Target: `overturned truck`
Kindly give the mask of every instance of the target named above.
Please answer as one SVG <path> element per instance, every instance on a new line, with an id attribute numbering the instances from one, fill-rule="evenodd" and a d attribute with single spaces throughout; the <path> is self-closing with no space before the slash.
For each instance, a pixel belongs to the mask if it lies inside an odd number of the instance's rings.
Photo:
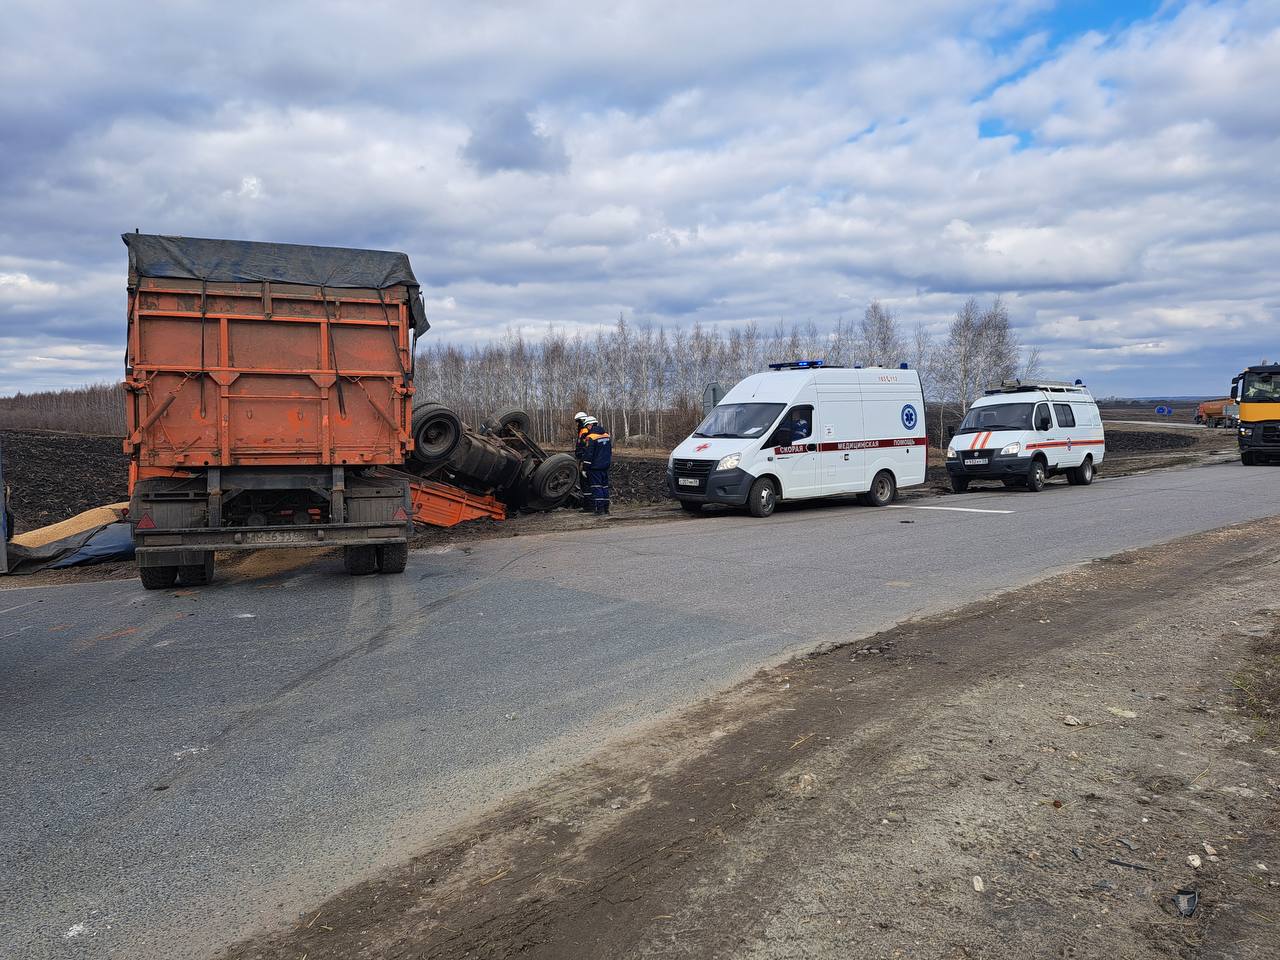
<path id="1" fill-rule="evenodd" d="M 124 234 L 129 253 L 128 344 L 125 381 L 132 524 L 141 581 L 149 589 L 205 584 L 214 576 L 214 551 L 288 547 L 341 547 L 346 570 L 353 574 L 403 572 L 414 519 L 448 525 L 444 517 L 503 516 L 506 509 L 552 510 L 574 495 L 578 470 L 572 456 L 547 454 L 528 437 L 528 419 L 519 411 L 503 411 L 474 431 L 440 403 L 414 404 L 413 363 L 415 338 L 428 330 L 420 289 L 404 253 L 146 235 Z"/>

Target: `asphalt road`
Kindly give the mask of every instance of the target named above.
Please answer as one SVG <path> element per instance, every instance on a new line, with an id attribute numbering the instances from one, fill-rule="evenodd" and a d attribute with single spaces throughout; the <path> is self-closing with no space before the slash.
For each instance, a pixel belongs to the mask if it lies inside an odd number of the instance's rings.
<path id="1" fill-rule="evenodd" d="M 737 515 L 502 540 L 414 553 L 404 577 L 347 578 L 336 559 L 195 591 L 146 593 L 133 581 L 0 591 L 0 947 L 1 957 L 201 957 L 261 926 L 289 920 L 320 898 L 403 856 L 471 811 L 598 747 L 611 735 L 732 682 L 763 663 L 826 641 L 853 639 L 908 616 L 945 609 L 1088 559 L 1280 511 L 1280 470 L 1232 464 L 1116 479 L 1079 489 L 1055 482 L 1042 495 L 1003 491 L 919 501 L 886 510 L 836 504 L 785 510 L 764 522 Z"/>

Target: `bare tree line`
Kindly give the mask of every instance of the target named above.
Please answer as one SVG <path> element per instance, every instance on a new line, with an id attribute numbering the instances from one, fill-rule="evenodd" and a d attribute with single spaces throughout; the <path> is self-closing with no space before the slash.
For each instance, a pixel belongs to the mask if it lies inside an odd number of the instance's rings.
<path id="1" fill-rule="evenodd" d="M 904 361 L 920 372 L 926 397 L 938 415 L 935 436 L 940 435 L 943 415 L 958 416 L 989 383 L 1017 375 L 1034 376 L 1040 372 L 1039 351 L 1022 347 L 999 297 L 984 307 L 971 297 L 956 313 L 944 338 L 934 338 L 922 322 L 905 331 L 895 312 L 874 300 L 856 322 L 841 318 L 825 330 L 812 322 L 766 327 L 753 323 L 726 329 L 695 325 L 688 329 L 629 323 L 621 316 L 609 330 L 589 335 L 555 331 L 535 343 L 511 333 L 473 348 L 427 340 L 419 345 L 415 368 L 417 399 L 446 403 L 475 426 L 500 409 L 518 406 L 531 414 L 534 435 L 543 442 L 566 443 L 571 439 L 572 413 L 583 409 L 602 419 L 620 445 L 665 447 L 686 436 L 701 418 L 704 387 L 715 382 L 726 388 L 772 363 L 798 359 L 822 359 L 831 365 L 897 366 Z M 22 393 L 0 399 L 0 428 L 42 429 L 111 435 L 124 434 L 123 397 L 117 384 L 95 384 L 66 390 Z"/>
<path id="2" fill-rule="evenodd" d="M 703 389 L 713 381 L 725 388 L 773 363 L 799 359 L 824 359 L 828 364 L 896 367 L 905 362 L 920 372 L 926 396 L 940 416 L 963 412 L 987 384 L 1015 376 L 1037 376 L 1040 372 L 1039 349 L 1023 349 L 1000 297 L 983 307 L 972 297 L 957 312 L 944 338 L 936 340 L 922 322 L 906 333 L 894 311 L 873 300 L 858 322 L 841 318 L 827 330 L 811 322 L 765 328 L 755 323 L 724 329 L 695 325 L 690 329 L 630 324 L 621 316 L 610 330 L 588 335 L 555 331 L 536 343 L 512 333 L 471 349 L 447 343 L 420 344 L 415 372 L 417 397 L 451 406 L 467 421 L 477 425 L 497 410 L 516 406 L 530 412 L 535 436 L 542 442 L 568 442 L 572 430 L 571 414 L 580 408 L 600 418 L 623 446 L 666 446 L 686 436 L 701 418 Z"/>
<path id="3" fill-rule="evenodd" d="M 122 436 L 125 431 L 124 400 L 120 385 L 111 383 L 98 383 L 58 391 L 20 392 L 8 397 L 0 397 L 0 428 L 47 430 L 91 434 Z"/>

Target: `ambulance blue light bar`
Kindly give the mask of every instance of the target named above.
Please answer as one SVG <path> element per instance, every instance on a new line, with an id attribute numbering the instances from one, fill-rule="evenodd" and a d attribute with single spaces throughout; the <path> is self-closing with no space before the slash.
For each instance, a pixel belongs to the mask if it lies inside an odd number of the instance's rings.
<path id="1" fill-rule="evenodd" d="M 825 366 L 825 361 L 821 359 L 814 360 L 800 360 L 776 363 L 769 364 L 770 369 L 776 370 L 795 369 L 805 369 Z"/>

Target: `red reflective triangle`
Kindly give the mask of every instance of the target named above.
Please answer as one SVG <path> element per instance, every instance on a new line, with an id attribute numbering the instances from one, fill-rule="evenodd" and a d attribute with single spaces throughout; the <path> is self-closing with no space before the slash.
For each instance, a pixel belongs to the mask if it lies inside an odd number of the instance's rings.
<path id="1" fill-rule="evenodd" d="M 408 520 L 409 516 L 403 506 L 399 506 L 393 515 L 393 519 L 398 520 Z"/>
<path id="2" fill-rule="evenodd" d="M 156 529 L 157 527 L 150 513 L 144 513 L 142 517 L 139 521 L 136 528 L 140 530 Z"/>

